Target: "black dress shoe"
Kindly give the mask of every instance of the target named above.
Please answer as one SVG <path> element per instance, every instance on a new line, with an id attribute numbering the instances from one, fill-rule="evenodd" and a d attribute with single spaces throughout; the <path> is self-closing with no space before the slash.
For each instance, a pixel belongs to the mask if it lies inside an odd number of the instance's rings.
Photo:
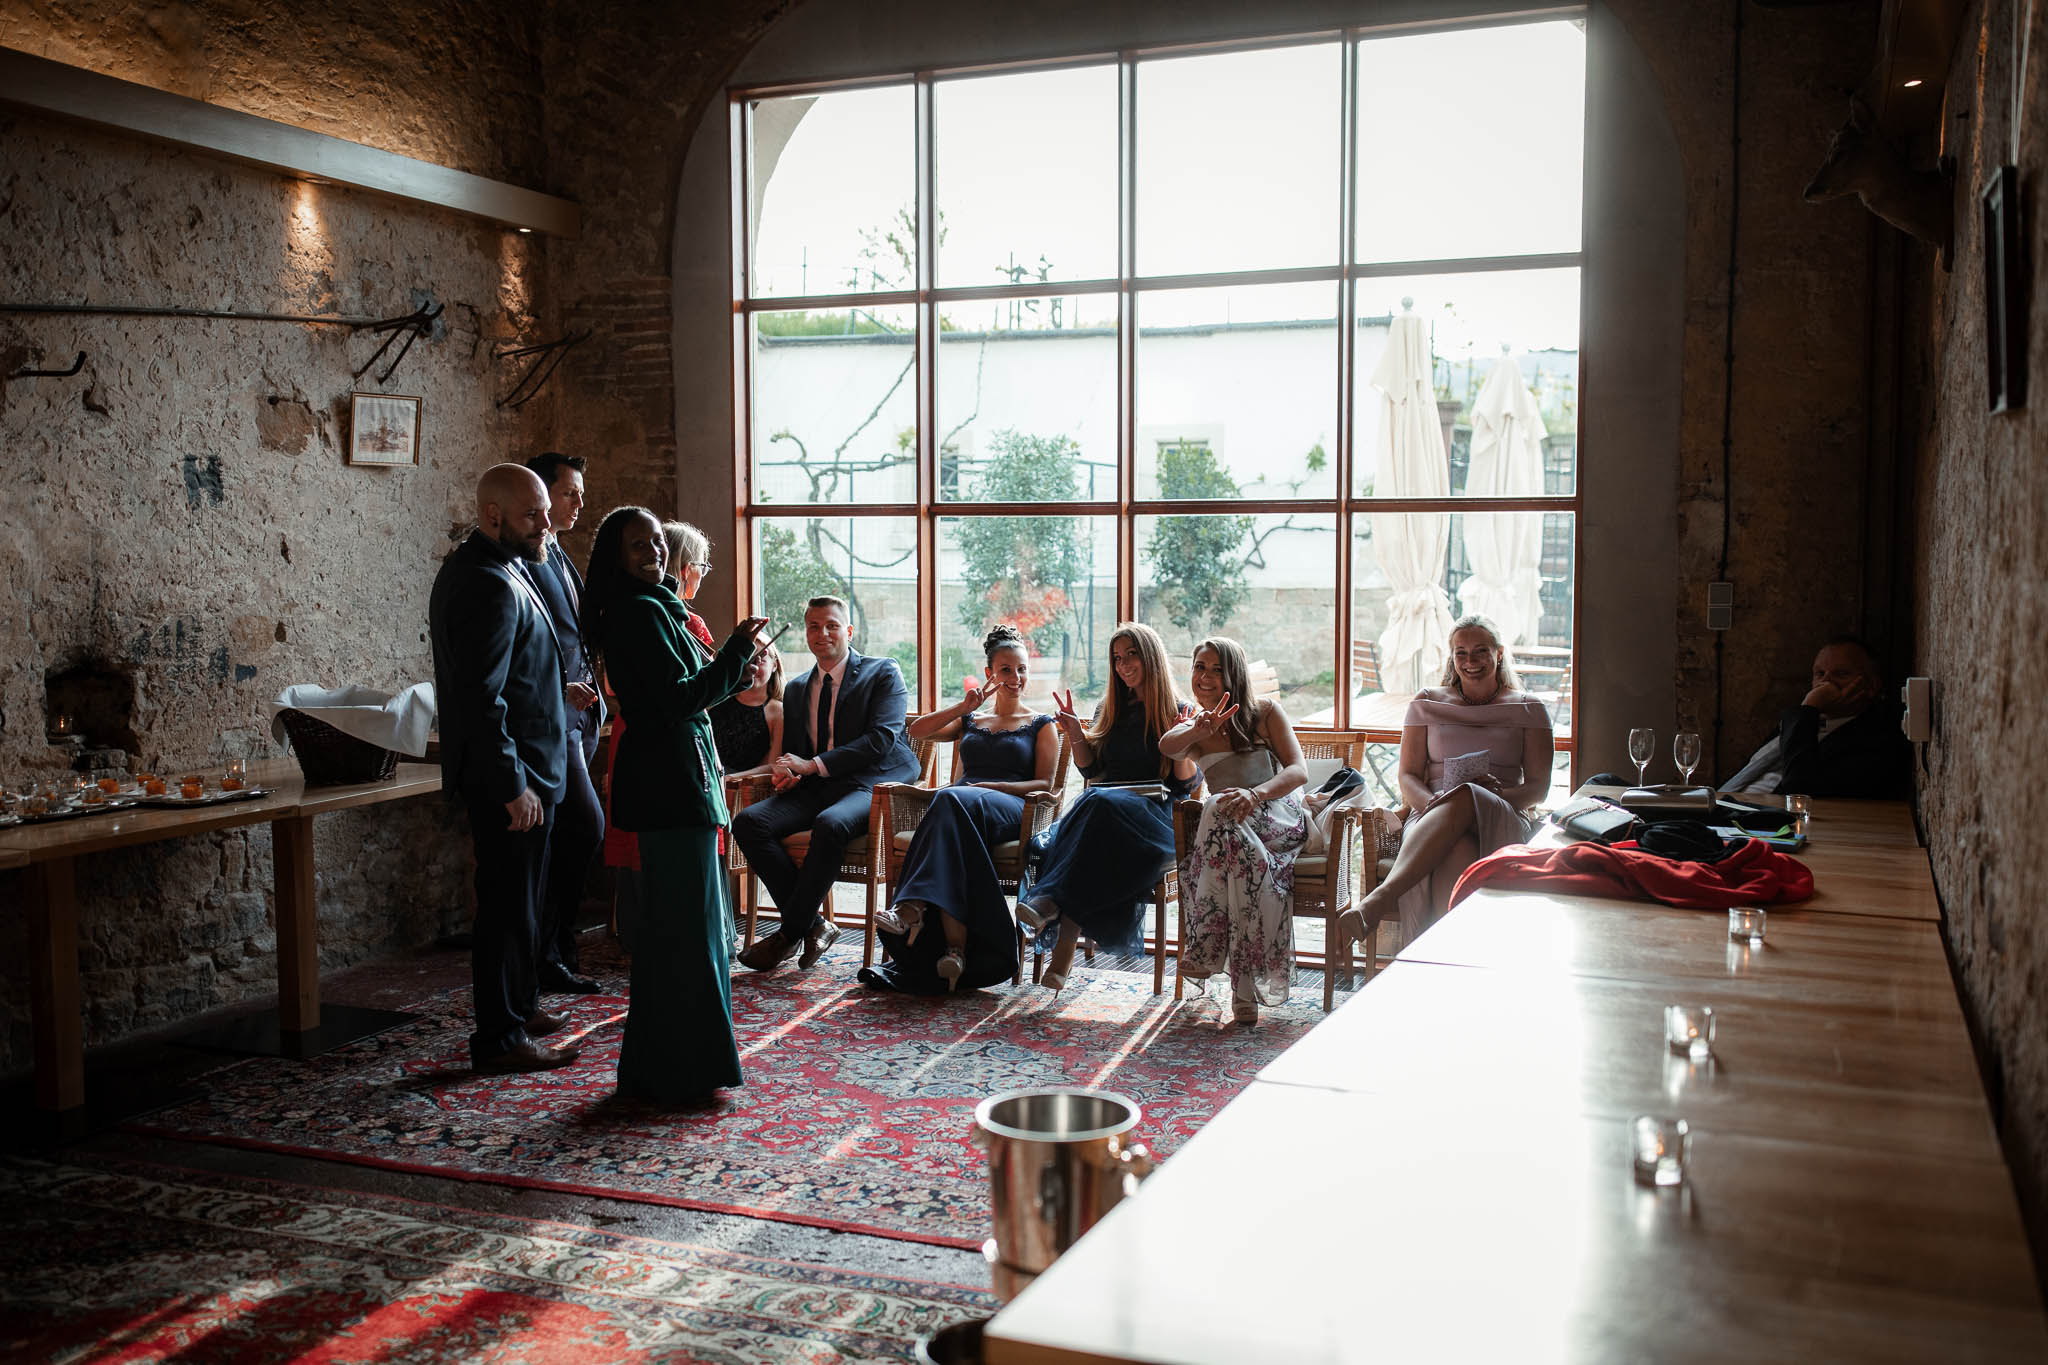
<path id="1" fill-rule="evenodd" d="M 837 925 L 826 918 L 807 935 L 798 964 L 800 969 L 810 969 L 838 939 L 840 931 Z"/>
<path id="2" fill-rule="evenodd" d="M 539 971 L 539 988 L 546 992 L 577 995 L 589 995 L 601 993 L 601 986 L 595 980 L 575 974 L 559 964 L 548 964 Z"/>
<path id="3" fill-rule="evenodd" d="M 759 939 L 737 956 L 741 964 L 755 971 L 769 971 L 779 966 L 798 950 L 801 945 L 799 940 L 787 936 L 779 929 Z"/>
<path id="4" fill-rule="evenodd" d="M 575 1046 L 555 1047 L 523 1038 L 505 1052 L 489 1058 L 472 1060 L 472 1071 L 477 1074 L 498 1074 L 539 1071 L 565 1066 L 577 1060 L 580 1051 Z"/>

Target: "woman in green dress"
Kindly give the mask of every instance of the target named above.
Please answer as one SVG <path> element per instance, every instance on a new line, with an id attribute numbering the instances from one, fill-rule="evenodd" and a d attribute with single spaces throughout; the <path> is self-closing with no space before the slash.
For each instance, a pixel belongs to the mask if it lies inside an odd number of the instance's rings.
<path id="1" fill-rule="evenodd" d="M 743 685 L 765 617 L 743 620 L 714 655 L 687 630 L 688 609 L 663 582 L 665 542 L 659 521 L 646 508 L 615 508 L 599 527 L 592 549 L 583 603 L 583 637 L 601 663 L 627 724 L 611 777 L 612 819 L 621 828 L 638 834 L 641 862 L 641 915 L 631 967 L 628 1014 L 618 1069 L 619 1094 L 667 1105 L 708 1100 L 717 1088 L 743 1084 L 732 1024 L 726 942 L 726 879 L 718 852 L 728 816 L 708 709 Z"/>

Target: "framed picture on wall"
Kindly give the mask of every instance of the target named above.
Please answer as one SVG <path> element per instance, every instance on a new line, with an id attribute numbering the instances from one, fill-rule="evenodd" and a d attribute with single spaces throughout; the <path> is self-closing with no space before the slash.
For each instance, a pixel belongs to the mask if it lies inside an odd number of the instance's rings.
<path id="1" fill-rule="evenodd" d="M 352 392 L 347 462 L 354 465 L 417 465 L 419 461 L 421 397 Z"/>

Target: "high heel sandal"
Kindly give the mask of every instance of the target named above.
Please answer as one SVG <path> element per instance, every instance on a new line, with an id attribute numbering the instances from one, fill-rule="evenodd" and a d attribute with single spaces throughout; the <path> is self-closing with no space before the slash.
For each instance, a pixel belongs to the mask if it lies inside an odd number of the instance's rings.
<path id="1" fill-rule="evenodd" d="M 1042 910 L 1031 902 L 1019 900 L 1016 907 L 1016 919 L 1035 933 L 1057 915 L 1057 909 L 1052 907 Z"/>
<path id="2" fill-rule="evenodd" d="M 946 983 L 948 992 L 957 990 L 958 984 L 964 972 L 964 957 L 959 949 L 950 949 L 937 960 L 936 972 Z"/>
<path id="3" fill-rule="evenodd" d="M 923 906 L 916 902 L 900 902 L 896 905 L 883 907 L 875 912 L 876 927 L 879 931 L 902 935 L 908 944 L 914 944 L 923 923 Z"/>

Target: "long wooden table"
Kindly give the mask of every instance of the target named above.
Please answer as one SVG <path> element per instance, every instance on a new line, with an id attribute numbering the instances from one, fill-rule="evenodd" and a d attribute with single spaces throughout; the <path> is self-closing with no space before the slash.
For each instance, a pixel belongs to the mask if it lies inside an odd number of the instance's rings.
<path id="1" fill-rule="evenodd" d="M 1260 1073 L 1245 1092 L 989 1325 L 990 1362 L 1324 1362 L 1434 1360 L 2048 1360 L 2048 1332 L 2021 1222 L 1942 949 L 1930 878 L 1903 804 L 1826 802 L 1807 830 L 1820 894 L 1801 907 L 1773 908 L 1762 946 L 1731 944 L 1723 914 L 1593 898 L 1481 890 L 1413 943 L 1365 989 Z M 1685 1185 L 1673 1191 L 1640 1187 L 1631 1176 L 1627 1123 L 1637 1113 L 1679 1113 L 1695 1133 Z M 1661 1007 L 1680 1001 L 1716 1007 L 1715 1051 L 1698 1063 L 1665 1049 Z"/>
<path id="2" fill-rule="evenodd" d="M 440 769 L 424 763 L 400 763 L 393 777 L 381 782 L 307 789 L 294 759 L 273 759 L 251 764 L 251 784 L 269 790 L 263 797 L 189 809 L 141 808 L 22 826 L 0 832 L 0 868 L 27 868 L 35 1071 L 38 1108 L 63 1114 L 84 1105 L 82 998 L 78 974 L 76 858 L 119 848 L 258 824 L 272 828 L 280 1029 L 289 1034 L 311 1033 L 321 1027 L 312 820 L 319 814 L 439 791 Z"/>

